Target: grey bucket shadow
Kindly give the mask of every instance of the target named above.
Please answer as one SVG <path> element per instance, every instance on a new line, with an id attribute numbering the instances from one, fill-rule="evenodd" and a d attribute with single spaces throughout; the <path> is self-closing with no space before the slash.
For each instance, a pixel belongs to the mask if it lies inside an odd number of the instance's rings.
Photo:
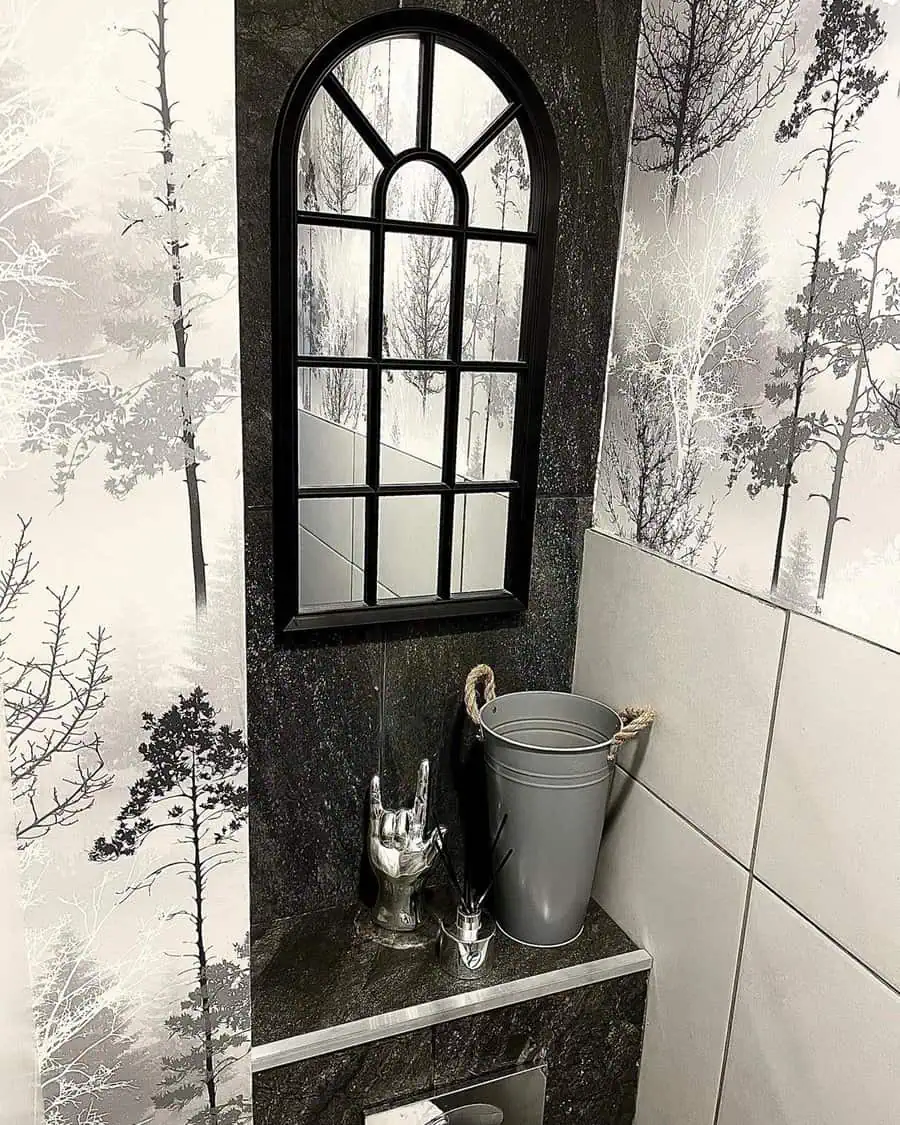
<path id="1" fill-rule="evenodd" d="M 621 768 L 619 772 L 623 780 L 614 797 L 612 793 L 617 770 L 611 771 L 609 792 L 604 834 L 614 825 L 630 791 L 634 786 L 650 744 L 653 727 L 652 724 L 636 736 L 634 753 L 628 772 Z"/>

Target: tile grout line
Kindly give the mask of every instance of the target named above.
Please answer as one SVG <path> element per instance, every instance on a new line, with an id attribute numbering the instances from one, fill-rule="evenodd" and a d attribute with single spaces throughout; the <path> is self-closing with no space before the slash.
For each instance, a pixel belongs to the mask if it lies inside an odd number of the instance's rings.
<path id="1" fill-rule="evenodd" d="M 894 984 L 840 941 L 835 935 L 829 932 L 766 881 L 755 874 L 752 879 L 771 894 L 782 904 L 807 923 L 841 952 L 863 969 L 879 983 L 900 998 L 900 985 Z"/>
<path id="2" fill-rule="evenodd" d="M 787 646 L 791 614 L 786 610 L 779 658 L 774 688 L 769 727 L 760 785 L 756 819 L 752 844 L 745 899 L 736 959 L 732 991 L 729 1008 L 722 1059 L 718 1082 L 715 1108 L 712 1125 L 718 1125 L 724 1091 L 724 1083 L 729 1055 L 743 960 L 743 956 L 748 926 L 756 857 L 762 820 L 766 788 Z"/>
<path id="3" fill-rule="evenodd" d="M 671 812 L 722 854 L 749 874 L 748 863 L 741 860 L 694 822 L 684 813 L 662 796 L 638 776 L 630 772 L 617 761 L 616 768 L 633 783 L 639 786 Z"/>

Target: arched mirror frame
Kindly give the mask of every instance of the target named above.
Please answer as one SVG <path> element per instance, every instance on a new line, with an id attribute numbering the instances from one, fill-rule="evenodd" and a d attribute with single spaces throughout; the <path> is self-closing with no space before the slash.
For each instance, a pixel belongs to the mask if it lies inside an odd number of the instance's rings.
<path id="1" fill-rule="evenodd" d="M 559 197 L 559 158 L 552 122 L 538 90 L 519 61 L 489 34 L 462 18 L 431 10 L 407 8 L 380 13 L 347 27 L 312 57 L 296 77 L 285 99 L 275 133 L 272 164 L 273 452 L 273 533 L 276 628 L 283 633 L 385 622 L 518 612 L 528 607 L 540 437 Z M 378 498 L 404 494 L 403 487 L 378 485 L 381 395 L 382 318 L 369 316 L 370 357 L 359 365 L 370 372 L 367 394 L 368 430 L 365 485 L 342 488 L 299 489 L 298 474 L 298 380 L 297 327 L 299 190 L 298 151 L 302 127 L 316 91 L 325 86 L 383 165 L 374 184 L 372 218 L 333 217 L 336 222 L 372 230 L 371 290 L 384 284 L 383 253 L 386 229 L 416 225 L 384 219 L 386 194 L 393 172 L 411 160 L 426 160 L 444 173 L 454 195 L 454 225 L 444 228 L 453 239 L 453 277 L 462 277 L 468 237 L 523 243 L 526 247 L 519 357 L 516 368 L 516 403 L 513 424 L 504 590 L 450 593 L 450 560 L 455 496 L 488 489 L 483 481 L 460 482 L 455 470 L 455 443 L 460 384 L 459 343 L 462 295 L 450 323 L 450 361 L 446 382 L 443 480 L 424 491 L 440 496 L 439 548 L 436 596 L 377 601 Z M 329 76 L 343 58 L 366 43 L 393 33 L 420 36 L 420 79 L 426 112 L 418 116 L 415 148 L 394 154 Z M 305 609 L 300 608 L 298 504 L 303 496 L 365 497 L 364 603 Z M 469 58 L 495 82 L 510 104 L 458 159 L 452 160 L 430 148 L 435 43 L 443 43 Z M 529 159 L 531 184 L 529 220 L 524 231 L 475 228 L 459 223 L 469 208 L 463 170 L 514 120 L 519 123 Z M 379 307 L 383 295 L 370 293 L 370 310 Z"/>

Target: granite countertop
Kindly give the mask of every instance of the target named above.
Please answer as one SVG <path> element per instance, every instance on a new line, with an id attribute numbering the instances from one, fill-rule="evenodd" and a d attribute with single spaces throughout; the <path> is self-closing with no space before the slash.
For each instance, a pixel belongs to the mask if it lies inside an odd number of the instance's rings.
<path id="1" fill-rule="evenodd" d="M 490 972 L 474 983 L 450 980 L 438 968 L 433 947 L 394 951 L 370 941 L 359 932 L 359 923 L 368 913 L 359 904 L 279 920 L 254 937 L 251 948 L 253 1020 L 253 1068 L 259 1070 L 465 1015 L 650 968 L 650 956 L 638 948 L 596 903 L 591 903 L 583 933 L 575 942 L 553 950 L 520 946 L 497 932 L 495 962 Z"/>

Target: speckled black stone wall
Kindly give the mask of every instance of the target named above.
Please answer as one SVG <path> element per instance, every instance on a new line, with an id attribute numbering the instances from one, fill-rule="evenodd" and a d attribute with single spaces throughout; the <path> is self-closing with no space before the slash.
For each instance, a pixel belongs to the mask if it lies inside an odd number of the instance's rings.
<path id="1" fill-rule="evenodd" d="M 648 975 L 639 973 L 439 1025 L 432 1028 L 257 1073 L 254 1078 L 254 1119 L 257 1125 L 361 1125 L 364 1110 L 411 1101 L 522 1067 L 545 1065 L 548 1071 L 544 1125 L 628 1125 L 633 1120 Z"/>
<path id="2" fill-rule="evenodd" d="M 480 660 L 493 664 L 502 691 L 529 688 L 569 689 L 574 651 L 577 589 L 583 530 L 588 526 L 598 443 L 640 5 L 639 0 L 609 0 L 599 13 L 594 0 L 570 0 L 563 6 L 542 0 L 438 0 L 435 6 L 466 17 L 499 38 L 518 56 L 539 86 L 554 121 L 562 162 L 562 190 L 541 450 L 531 610 L 520 618 L 397 627 L 308 638 L 291 648 L 277 648 L 273 631 L 271 543 L 271 354 L 269 247 L 269 163 L 274 124 L 288 86 L 309 55 L 349 22 L 394 5 L 372 0 L 237 0 L 238 187 L 248 622 L 248 720 L 251 772 L 251 910 L 254 923 L 325 906 L 357 895 L 361 877 L 366 783 L 379 769 L 392 803 L 412 781 L 417 760 L 426 753 L 436 765 L 437 811 L 444 822 L 457 830 L 459 782 L 470 793 L 471 749 L 459 710 L 460 686 L 469 667 Z"/>

